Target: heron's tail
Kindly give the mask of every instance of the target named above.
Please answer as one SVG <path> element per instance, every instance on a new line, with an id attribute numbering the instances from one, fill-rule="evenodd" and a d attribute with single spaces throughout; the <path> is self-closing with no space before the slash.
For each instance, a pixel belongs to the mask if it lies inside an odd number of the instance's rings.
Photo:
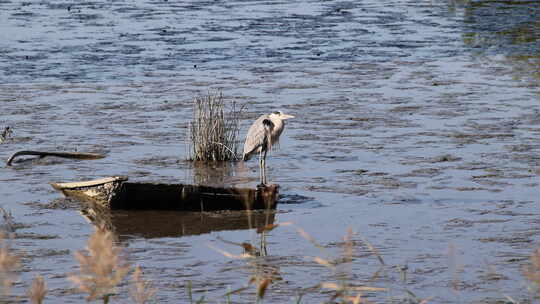
<path id="1" fill-rule="evenodd" d="M 244 161 L 248 161 L 251 157 L 251 154 L 247 153 L 248 154 L 243 154 L 242 160 Z"/>

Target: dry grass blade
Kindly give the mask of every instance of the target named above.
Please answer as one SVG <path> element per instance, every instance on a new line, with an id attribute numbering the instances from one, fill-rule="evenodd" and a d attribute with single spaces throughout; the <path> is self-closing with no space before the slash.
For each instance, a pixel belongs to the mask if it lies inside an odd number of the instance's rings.
<path id="1" fill-rule="evenodd" d="M 362 286 L 352 286 L 348 288 L 350 289 L 349 290 L 357 291 L 370 292 L 377 292 L 386 291 L 389 289 L 380 287 Z"/>
<path id="2" fill-rule="evenodd" d="M 511 297 L 506 295 L 504 296 L 509 302 L 510 303 L 520 303 Z M 423 304 L 422 302 L 421 304 Z M 427 304 L 427 301 L 426 302 Z"/>
<path id="3" fill-rule="evenodd" d="M 522 271 L 524 277 L 530 282 L 529 288 L 534 294 L 540 290 L 540 250 L 536 248 L 530 258 L 531 264 L 523 266 Z"/>
<path id="4" fill-rule="evenodd" d="M 219 248 L 213 246 L 209 244 L 208 247 L 216 251 L 229 258 L 236 259 L 244 259 L 253 258 L 254 256 L 250 254 L 246 253 L 244 253 L 240 255 L 236 255 L 228 252 Z"/>
<path id="5" fill-rule="evenodd" d="M 305 239 L 309 241 L 313 245 L 318 248 L 322 250 L 324 250 L 324 246 L 320 245 L 315 239 L 314 237 L 313 237 L 304 230 L 301 228 L 297 228 L 297 232 Z"/>
<path id="6" fill-rule="evenodd" d="M 345 235 L 343 239 L 345 243 L 344 250 L 344 254 L 343 254 L 345 262 L 349 262 L 348 263 L 352 262 L 354 253 L 354 243 L 352 240 L 353 232 L 352 228 L 349 227 L 347 230 L 347 234 Z"/>
<path id="7" fill-rule="evenodd" d="M 353 240 L 354 231 L 350 227 L 343 239 L 343 250 L 342 257 L 333 261 L 319 257 L 312 258 L 315 262 L 332 270 L 334 274 L 339 280 L 339 282 L 322 282 L 318 284 L 318 288 L 333 290 L 330 302 L 349 303 L 369 303 L 366 299 L 362 298 L 362 292 L 378 292 L 389 290 L 385 288 L 366 286 L 356 286 L 352 284 L 351 277 L 348 273 L 352 273 L 352 263 L 354 259 L 355 242 Z M 317 247 L 324 251 L 324 247 L 318 244 L 312 236 L 300 228 L 297 228 L 298 233 Z M 367 246 L 378 258 L 382 269 L 384 266 L 384 261 L 376 249 L 366 241 Z M 342 269 L 345 265 L 346 269 Z"/>
<path id="8" fill-rule="evenodd" d="M 366 286 L 354 286 L 342 285 L 330 282 L 324 282 L 320 284 L 321 288 L 329 289 L 339 291 L 345 290 L 354 291 L 361 291 L 366 292 L 364 291 L 372 292 L 387 291 L 387 288 L 374 287 Z"/>
<path id="9" fill-rule="evenodd" d="M 190 154 L 190 159 L 198 161 L 224 161 L 237 159 L 238 144 L 237 140 L 240 128 L 240 118 L 243 108 L 238 108 L 235 101 L 231 101 L 228 112 L 226 109 L 226 105 L 222 92 L 214 94 L 208 93 L 207 95 L 196 97 L 194 103 L 193 120 L 189 126 L 190 134 L 189 138 Z"/>
<path id="10" fill-rule="evenodd" d="M 373 254 L 375 254 L 381 265 L 386 265 L 382 257 L 379 252 L 372 244 L 365 240 L 364 241 L 364 242 L 369 249 Z"/>
<path id="11" fill-rule="evenodd" d="M 95 233 L 90 237 L 87 243 L 87 254 L 81 251 L 75 252 L 75 257 L 78 261 L 80 265 L 80 273 L 69 277 L 70 280 L 76 284 L 79 290 L 88 294 L 87 300 L 103 299 L 104 303 L 108 303 L 109 297 L 115 293 L 115 288 L 125 277 L 131 268 L 124 258 L 122 253 L 123 248 L 119 247 L 114 244 L 114 237 L 112 233 L 100 227 L 96 229 Z"/>
<path id="12" fill-rule="evenodd" d="M 367 300 L 363 298 L 361 293 L 359 293 L 355 296 L 347 296 L 343 297 L 346 302 L 348 303 L 349 302 L 353 304 L 358 304 L 363 303 L 367 304 L 372 303 Z"/>
<path id="13" fill-rule="evenodd" d="M 233 245 L 242 247 L 244 250 L 244 254 L 254 257 L 257 256 L 261 256 L 261 251 L 260 251 L 251 244 L 246 242 L 239 243 L 235 242 L 232 242 L 224 239 L 217 235 L 217 239 L 225 243 Z M 235 255 L 233 255 L 220 249 L 217 249 L 213 247 L 210 247 L 216 250 L 229 257 L 231 257 Z"/>
<path id="14" fill-rule="evenodd" d="M 42 304 L 44 299 L 47 292 L 47 287 L 43 277 L 39 275 L 33 280 L 30 290 L 28 292 L 28 296 L 32 304 Z"/>
<path id="15" fill-rule="evenodd" d="M 246 242 L 245 242 L 241 244 L 244 250 L 245 254 L 247 254 L 254 257 L 256 256 L 260 256 L 261 255 L 259 250 L 250 244 Z"/>
<path id="16" fill-rule="evenodd" d="M 11 247 L 10 238 L 8 238 L 4 232 L 0 232 L 0 279 L 1 291 L 3 296 L 9 296 L 11 287 L 16 277 L 15 271 L 19 268 L 20 264 L 20 257 L 11 253 Z"/>
<path id="17" fill-rule="evenodd" d="M 450 244 L 449 247 L 448 251 L 449 263 L 449 268 L 452 272 L 452 289 L 456 292 L 458 292 L 460 288 L 460 273 L 462 266 L 458 265 L 457 258 L 457 250 L 454 244 Z"/>
<path id="18" fill-rule="evenodd" d="M 279 224 L 268 224 L 262 227 L 258 227 L 257 229 L 257 233 L 267 232 L 271 231 L 281 225 Z"/>
<path id="19" fill-rule="evenodd" d="M 266 291 L 271 282 L 271 279 L 267 278 L 265 278 L 259 282 L 257 289 L 257 297 L 260 299 L 264 298 Z"/>
<path id="20" fill-rule="evenodd" d="M 313 258 L 313 260 L 319 264 L 329 268 L 334 268 L 335 266 L 329 261 L 325 259 L 318 257 Z"/>
<path id="21" fill-rule="evenodd" d="M 228 292 L 225 294 L 224 295 L 225 297 L 230 295 L 237 294 L 238 294 L 250 288 L 249 286 L 245 286 L 247 287 L 242 287 Z"/>
<path id="22" fill-rule="evenodd" d="M 151 299 L 155 294 L 157 290 L 151 286 L 150 282 L 142 278 L 142 272 L 141 267 L 137 266 L 132 276 L 132 287 L 130 290 L 130 294 L 131 298 L 134 302 L 138 304 L 142 304 L 146 303 L 151 300 Z"/>
<path id="23" fill-rule="evenodd" d="M 355 296 L 357 297 L 349 297 L 349 299 L 348 300 L 352 302 L 350 303 L 357 304 L 363 303 L 362 302 L 362 293 L 361 295 L 360 293 Z"/>
<path id="24" fill-rule="evenodd" d="M 334 290 L 342 290 L 343 288 L 343 286 L 335 283 L 327 282 L 322 282 L 320 285 L 321 288 L 329 289 Z"/>
<path id="25" fill-rule="evenodd" d="M 385 270 L 385 266 L 383 265 L 381 265 L 379 269 L 374 273 L 373 274 L 369 280 L 371 282 L 375 281 L 380 278 L 382 274 L 383 274 Z"/>
<path id="26" fill-rule="evenodd" d="M 268 224 L 262 227 L 257 228 L 257 233 L 259 233 L 271 231 L 276 228 L 279 227 L 294 225 L 290 222 L 281 222 L 283 223 Z"/>
<path id="27" fill-rule="evenodd" d="M 0 212 L 2 219 L 3 223 L 0 227 L 0 231 L 4 231 L 4 233 L 10 233 L 14 232 L 16 228 L 16 224 L 12 215 L 10 211 L 8 211 L 2 207 L 0 207 Z"/>
<path id="28" fill-rule="evenodd" d="M 428 297 L 430 298 L 422 299 L 419 304 L 428 304 L 429 302 L 434 297 Z"/>

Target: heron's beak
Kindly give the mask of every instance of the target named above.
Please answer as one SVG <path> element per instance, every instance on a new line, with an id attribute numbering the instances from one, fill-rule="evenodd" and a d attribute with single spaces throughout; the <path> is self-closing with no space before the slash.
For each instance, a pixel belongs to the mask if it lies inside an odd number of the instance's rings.
<path id="1" fill-rule="evenodd" d="M 288 119 L 293 118 L 296 116 L 286 114 L 282 114 L 281 117 L 283 119 Z"/>

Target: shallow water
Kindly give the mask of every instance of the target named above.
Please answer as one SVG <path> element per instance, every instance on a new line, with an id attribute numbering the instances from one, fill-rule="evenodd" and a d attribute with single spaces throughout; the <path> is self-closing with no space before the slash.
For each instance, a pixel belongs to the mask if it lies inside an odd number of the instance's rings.
<path id="1" fill-rule="evenodd" d="M 187 299 L 186 287 L 190 281 L 196 296 L 219 300 L 226 291 L 244 286 L 254 271 L 270 273 L 276 278 L 266 296 L 265 303 L 292 302 L 305 289 L 323 281 L 334 281 L 340 276 L 313 262 L 311 257 L 323 254 L 291 226 L 278 227 L 267 235 L 268 256 L 250 262 L 230 259 L 209 248 L 209 244 L 239 254 L 242 249 L 221 240 L 258 242 L 257 222 L 293 222 L 316 238 L 331 255 L 340 256 L 347 227 L 352 227 L 357 248 L 351 275 L 355 283 L 390 288 L 390 293 L 365 293 L 372 302 L 403 301 L 407 290 L 438 303 L 469 302 L 492 302 L 509 296 L 520 301 L 529 298 L 520 270 L 539 241 L 538 219 L 538 177 L 540 173 L 538 56 L 540 32 L 536 16 L 540 6 L 536 1 L 487 1 L 460 2 L 432 1 L 166 1 L 94 1 L 80 2 L 3 0 L 0 12 L 0 127 L 12 126 L 13 138 L 0 145 L 0 152 L 6 160 L 15 151 L 29 149 L 95 152 L 108 154 L 103 160 L 77 161 L 47 158 L 0 170 L 2 204 L 22 226 L 16 230 L 15 247 L 24 252 L 23 270 L 13 292 L 22 295 L 35 274 L 43 274 L 50 289 L 47 298 L 54 302 L 80 303 L 84 296 L 73 292 L 65 277 L 78 269 L 72 252 L 83 248 L 93 229 L 78 203 L 63 200 L 47 183 L 123 175 L 140 181 L 198 182 L 216 178 L 208 169 L 192 166 L 187 160 L 186 135 L 193 97 L 215 89 L 247 106 L 241 134 L 259 114 L 279 109 L 297 116 L 287 124 L 279 149 L 269 156 L 268 178 L 281 186 L 282 199 L 275 216 L 256 215 L 256 224 L 242 214 L 195 215 L 115 213 L 111 221 L 133 262 L 142 266 L 146 276 L 154 281 L 159 302 Z M 258 176 L 256 161 L 218 170 L 219 182 L 255 186 Z M 331 296 L 309 288 L 303 297 L 305 303 L 322 302 Z M 376 247 L 387 265 L 381 276 L 372 279 L 381 266 L 364 241 Z M 253 302 L 255 288 L 232 298 L 237 302 Z M 147 232 L 138 220 L 143 215 L 150 219 Z M 408 266 L 405 282 L 395 266 Z M 213 225 L 216 219 L 239 225 Z M 200 224 L 209 229 L 185 229 Z"/>

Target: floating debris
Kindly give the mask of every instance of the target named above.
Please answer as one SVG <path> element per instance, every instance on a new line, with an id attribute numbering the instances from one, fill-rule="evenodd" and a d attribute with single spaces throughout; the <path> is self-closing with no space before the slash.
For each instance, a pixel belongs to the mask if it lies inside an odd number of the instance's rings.
<path id="1" fill-rule="evenodd" d="M 52 156 L 64 158 L 79 159 L 83 160 L 96 159 L 104 158 L 105 155 L 93 153 L 68 152 L 57 152 L 35 151 L 26 150 L 24 151 L 19 151 L 15 153 L 7 160 L 6 165 L 11 167 L 12 162 L 16 157 L 26 155 L 37 156 L 41 158 L 48 156 Z"/>
<path id="2" fill-rule="evenodd" d="M 0 143 L 4 143 L 5 142 L 9 139 L 11 138 L 12 133 L 12 129 L 8 126 L 6 126 L 0 135 Z"/>

